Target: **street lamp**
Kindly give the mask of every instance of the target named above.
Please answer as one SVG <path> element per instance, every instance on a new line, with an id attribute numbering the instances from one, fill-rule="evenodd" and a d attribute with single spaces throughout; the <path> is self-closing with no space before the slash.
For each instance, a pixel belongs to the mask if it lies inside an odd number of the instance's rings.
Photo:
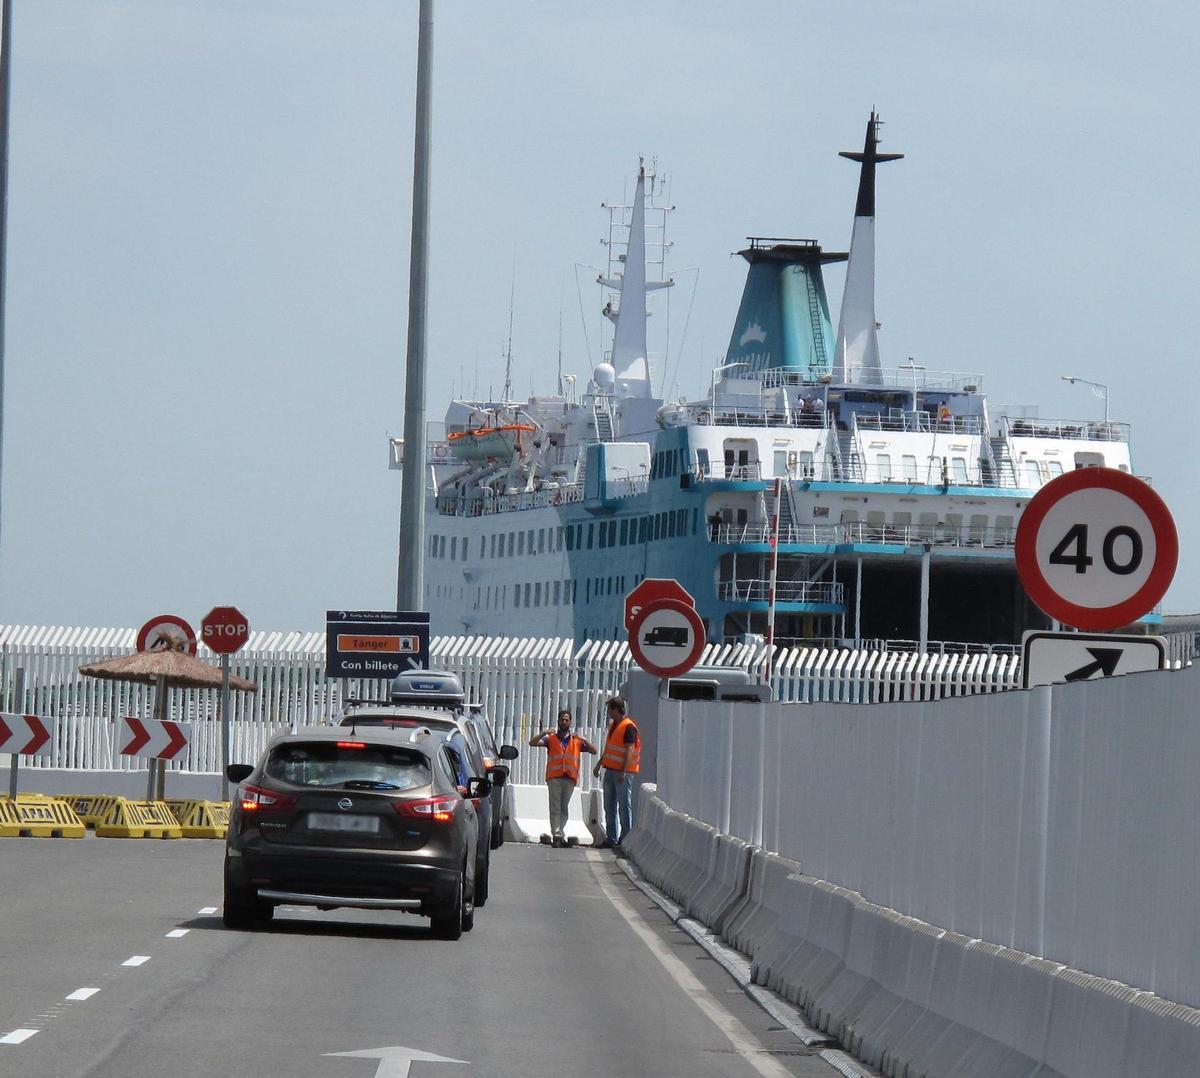
<path id="1" fill-rule="evenodd" d="M 1061 380 L 1074 384 L 1079 383 L 1101 390 L 1104 402 L 1104 423 L 1109 422 L 1109 388 L 1107 384 L 1100 383 L 1075 376 L 1064 376 L 1060 376 Z"/>

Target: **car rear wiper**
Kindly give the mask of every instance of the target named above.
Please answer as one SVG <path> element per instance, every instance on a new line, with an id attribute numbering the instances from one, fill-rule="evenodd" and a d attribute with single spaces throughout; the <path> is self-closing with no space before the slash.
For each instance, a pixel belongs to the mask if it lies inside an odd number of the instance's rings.
<path id="1" fill-rule="evenodd" d="M 342 783 L 343 787 L 347 788 L 362 789 L 384 789 L 393 790 L 402 789 L 399 785 L 384 781 L 370 780 L 348 780 Z"/>

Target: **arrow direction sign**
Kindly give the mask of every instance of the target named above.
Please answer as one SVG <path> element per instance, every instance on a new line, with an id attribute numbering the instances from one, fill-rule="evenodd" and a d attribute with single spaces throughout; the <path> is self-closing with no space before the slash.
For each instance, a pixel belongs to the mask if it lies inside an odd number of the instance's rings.
<path id="1" fill-rule="evenodd" d="M 1146 636 L 1030 631 L 1023 636 L 1023 687 L 1092 680 L 1126 674 L 1167 668 L 1166 650 L 1161 638 Z"/>
<path id="2" fill-rule="evenodd" d="M 177 722 L 123 717 L 120 721 L 121 727 L 118 733 L 119 753 L 123 755 L 139 756 L 167 760 L 181 758 L 185 754 L 191 738 L 191 725 Z"/>
<path id="3" fill-rule="evenodd" d="M 44 720 L 36 716 L 10 713 L 0 713 L 0 753 L 19 755 L 28 755 L 49 756 L 51 751 L 51 733 L 50 720 Z"/>
<path id="4" fill-rule="evenodd" d="M 376 1059 L 379 1061 L 374 1078 L 409 1078 L 410 1070 L 412 1062 L 447 1063 L 467 1065 L 468 1061 L 459 1060 L 400 1046 L 395 1046 L 367 1050 L 333 1053 L 326 1053 L 326 1057 L 338 1057 Z"/>

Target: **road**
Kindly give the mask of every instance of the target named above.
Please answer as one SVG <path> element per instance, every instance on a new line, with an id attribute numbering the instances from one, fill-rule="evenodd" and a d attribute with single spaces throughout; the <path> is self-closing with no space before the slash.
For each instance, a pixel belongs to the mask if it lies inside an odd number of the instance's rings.
<path id="1" fill-rule="evenodd" d="M 837 1072 L 772 1022 L 700 948 L 627 881 L 607 852 L 509 844 L 494 853 L 491 900 L 461 942 L 435 941 L 419 917 L 358 911 L 279 910 L 272 925 L 250 933 L 225 930 L 219 918 L 221 842 L 82 840 L 3 839 L 3 931 L 0 935 L 0 1074 L 7 1078 L 195 1078 L 285 1074 L 292 1078 L 617 1078 L 645 1075 L 697 1078 L 832 1078 Z M 462 1062 L 419 1061 L 339 1055 L 400 1046 Z"/>

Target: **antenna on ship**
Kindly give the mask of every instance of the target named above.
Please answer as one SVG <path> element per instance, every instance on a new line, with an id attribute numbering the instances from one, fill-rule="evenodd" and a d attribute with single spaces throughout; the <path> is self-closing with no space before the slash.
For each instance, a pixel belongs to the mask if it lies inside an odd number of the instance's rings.
<path id="1" fill-rule="evenodd" d="M 557 362 L 557 392 L 560 398 L 563 394 L 562 350 L 563 328 L 563 288 L 560 286 L 560 300 L 558 320 L 558 339 Z"/>
<path id="2" fill-rule="evenodd" d="M 510 301 L 509 320 L 506 356 L 505 378 L 503 402 L 507 404 L 510 398 L 511 392 L 512 357 L 512 343 L 515 296 L 515 254 L 514 256 L 513 273 L 510 294 Z"/>
<path id="3" fill-rule="evenodd" d="M 873 108 L 869 119 L 862 153 L 844 150 L 838 155 L 861 164 L 852 237 L 837 338 L 834 381 L 877 384 L 881 365 L 878 348 L 874 298 L 875 259 L 874 254 L 875 174 L 877 164 L 902 159 L 903 153 L 878 153 L 880 120 Z"/>

